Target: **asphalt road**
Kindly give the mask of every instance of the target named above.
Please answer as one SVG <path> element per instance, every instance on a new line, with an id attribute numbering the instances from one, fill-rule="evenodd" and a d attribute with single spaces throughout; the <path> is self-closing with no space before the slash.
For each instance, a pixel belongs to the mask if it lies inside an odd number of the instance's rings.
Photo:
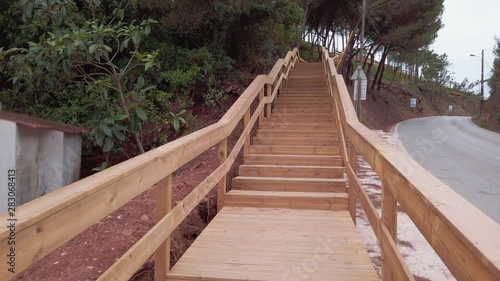
<path id="1" fill-rule="evenodd" d="M 421 118 L 408 120 L 398 124 L 395 130 L 404 147 L 414 160 L 494 220 L 500 224 L 500 135 L 481 128 L 475 125 L 469 117 L 442 117 Z"/>

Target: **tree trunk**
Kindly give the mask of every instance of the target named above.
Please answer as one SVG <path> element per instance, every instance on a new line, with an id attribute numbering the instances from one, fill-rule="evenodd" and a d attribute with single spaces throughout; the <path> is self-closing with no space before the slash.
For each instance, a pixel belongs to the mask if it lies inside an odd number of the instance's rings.
<path id="1" fill-rule="evenodd" d="M 382 69 L 382 59 L 384 59 L 384 55 L 386 52 L 387 48 L 385 45 L 384 48 L 381 61 L 380 61 L 373 81 L 370 89 L 373 90 L 374 90 L 377 84 L 377 81 L 380 75 L 380 73 Z"/>
<path id="2" fill-rule="evenodd" d="M 388 48 L 385 48 L 380 62 L 381 66 L 381 72 L 378 78 L 378 83 L 377 90 L 380 90 L 383 76 L 385 69 L 385 62 L 388 55 L 390 51 L 390 50 L 389 46 Z"/>
<path id="3" fill-rule="evenodd" d="M 374 47 L 374 45 L 371 45 L 369 50 L 367 54 L 366 55 L 363 65 L 363 69 L 367 68 L 366 67 L 367 61 Z M 376 52 L 376 51 L 377 50 L 373 51 Z"/>
<path id="4" fill-rule="evenodd" d="M 370 57 L 370 62 L 368 66 L 368 68 L 366 72 L 367 79 L 367 83 L 369 83 L 371 74 L 371 70 L 375 61 L 374 58 L 374 57 L 376 53 L 382 45 L 378 45 L 373 52 L 371 52 L 369 53 Z M 371 94 L 370 93 L 369 89 L 367 89 L 367 95 Z"/>
<path id="5" fill-rule="evenodd" d="M 308 0 L 306 5 L 303 22 L 302 23 L 299 35 L 298 36 L 297 41 L 295 47 L 299 47 L 302 40 L 302 37 L 305 32 L 305 29 L 308 17 L 309 5 L 311 1 L 312 0 Z"/>
<path id="6" fill-rule="evenodd" d="M 391 80 L 390 85 L 392 86 L 395 79 L 395 77 L 399 69 L 399 65 L 398 67 L 394 68 L 394 73 Z"/>

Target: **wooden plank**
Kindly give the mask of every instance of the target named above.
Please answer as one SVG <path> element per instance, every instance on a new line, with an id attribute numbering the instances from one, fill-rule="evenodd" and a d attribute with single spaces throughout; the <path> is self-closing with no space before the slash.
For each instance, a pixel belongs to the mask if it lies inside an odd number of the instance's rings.
<path id="1" fill-rule="evenodd" d="M 217 213 L 221 210 L 224 205 L 224 197 L 227 190 L 226 189 L 226 176 L 224 175 L 220 182 L 216 185 L 218 185 L 217 198 Z M 221 165 L 226 161 L 227 157 L 227 138 L 225 139 L 219 143 L 218 148 L 219 151 L 218 156 L 219 165 Z"/>
<path id="2" fill-rule="evenodd" d="M 253 141 L 255 145 L 267 145 L 290 146 L 304 146 L 308 147 L 313 146 L 338 146 L 340 141 L 336 138 L 328 137 L 294 137 L 286 136 L 288 137 L 272 136 L 256 136 Z"/>
<path id="3" fill-rule="evenodd" d="M 247 127 L 250 120 L 250 108 L 248 108 L 245 112 L 244 116 L 244 120 L 243 125 L 245 129 Z M 250 142 L 250 136 L 248 136 L 245 140 L 243 149 L 244 153 L 244 154 L 248 154 L 249 150 Z"/>
<path id="4" fill-rule="evenodd" d="M 276 129 L 258 129 L 257 131 L 257 135 L 268 136 L 303 136 L 307 137 L 311 136 L 334 137 L 337 135 L 337 131 L 334 127 L 333 129 L 325 130 L 316 130 L 312 129 L 310 130 L 292 130 L 280 129 L 282 130 Z"/>
<path id="5" fill-rule="evenodd" d="M 264 86 L 259 92 L 258 99 L 260 104 L 264 102 Z M 265 110 L 261 111 L 259 117 L 258 122 L 258 126 L 260 129 L 262 122 L 264 122 L 264 111 Z"/>
<path id="6" fill-rule="evenodd" d="M 157 184 L 156 207 L 156 214 L 157 222 L 159 222 L 162 218 L 168 214 L 172 207 L 172 175 L 168 176 Z M 166 275 L 170 268 L 170 258 L 171 240 L 169 235 L 164 242 L 158 248 L 155 253 L 155 258 L 154 281 L 162 281 L 166 279 Z"/>
<path id="7" fill-rule="evenodd" d="M 343 179 L 344 175 L 344 167 L 314 166 L 297 166 L 275 165 L 240 165 L 239 168 L 239 176 L 251 176 L 274 177 L 301 178 L 332 178 Z"/>
<path id="8" fill-rule="evenodd" d="M 272 191 L 281 191 L 304 192 L 346 192 L 346 184 L 345 180 L 341 179 L 304 178 L 293 178 L 271 177 L 259 177 L 239 176 L 232 179 L 232 190 L 249 190 Z"/>
<path id="9" fill-rule="evenodd" d="M 264 122 L 261 124 L 261 128 L 271 129 L 286 130 L 308 130 L 312 129 L 327 130 L 334 129 L 335 127 L 335 123 L 303 123 L 281 122 L 277 122 L 273 121 L 271 122 Z"/>
<path id="10" fill-rule="evenodd" d="M 342 158 L 338 156 L 324 156 L 316 155 L 312 156 L 306 155 L 279 155 L 257 154 L 249 154 L 244 157 L 244 164 L 259 164 L 280 165 L 303 166 L 340 166 L 342 163 Z"/>
<path id="11" fill-rule="evenodd" d="M 249 149 L 249 153 L 254 154 L 282 154 L 287 155 L 285 154 L 300 155 L 339 155 L 340 148 L 337 146 L 293 146 L 287 145 L 289 146 L 283 145 L 252 145 Z"/>
<path id="12" fill-rule="evenodd" d="M 397 241 L 397 202 L 391 192 L 390 188 L 385 186 L 387 183 L 382 179 L 382 221 L 385 225 L 394 241 Z"/>
<path id="13" fill-rule="evenodd" d="M 308 271 L 308 280 L 331 280 L 333 275 L 338 280 L 378 280 L 356 228 L 350 222 L 347 212 L 337 211 L 254 208 L 232 208 L 224 207 L 181 258 L 168 275 L 168 281 L 179 277 L 188 280 L 291 280 L 294 268 L 300 268 L 304 260 L 314 260 L 317 265 L 314 270 Z M 199 257 L 205 257 L 201 263 Z"/>
<path id="14" fill-rule="evenodd" d="M 275 208 L 290 208 L 303 209 L 326 210 L 347 210 L 347 195 L 342 193 L 314 192 L 288 192 L 266 191 L 234 190 L 232 190 L 227 193 L 226 200 L 227 206 L 252 207 Z"/>

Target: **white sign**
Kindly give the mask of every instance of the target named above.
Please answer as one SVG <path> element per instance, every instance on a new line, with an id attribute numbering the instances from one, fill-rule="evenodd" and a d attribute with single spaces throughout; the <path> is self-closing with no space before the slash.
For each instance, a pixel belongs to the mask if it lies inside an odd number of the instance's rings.
<path id="1" fill-rule="evenodd" d="M 410 100 L 410 104 L 411 108 L 415 108 L 416 107 L 417 99 L 415 98 L 411 98 Z"/>
<path id="2" fill-rule="evenodd" d="M 367 80 L 362 80 L 361 83 L 361 100 L 366 100 L 367 86 Z M 354 100 L 357 100 L 358 92 L 358 80 L 354 80 Z"/>
<path id="3" fill-rule="evenodd" d="M 359 85 L 359 80 L 361 80 L 361 100 L 366 100 L 367 86 L 367 78 L 363 70 L 359 65 L 358 67 L 354 73 L 351 78 L 354 82 L 354 90 L 353 94 L 354 100 L 357 100 Z"/>
<path id="4" fill-rule="evenodd" d="M 453 106 L 451 105 L 449 105 L 448 110 L 450 112 L 453 110 Z"/>

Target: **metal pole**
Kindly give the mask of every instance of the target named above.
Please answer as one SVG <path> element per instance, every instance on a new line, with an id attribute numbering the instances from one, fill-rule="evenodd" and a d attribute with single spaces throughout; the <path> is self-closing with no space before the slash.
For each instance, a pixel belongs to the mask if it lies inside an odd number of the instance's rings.
<path id="1" fill-rule="evenodd" d="M 362 23 L 361 27 L 360 44 L 359 56 L 359 60 L 358 62 L 360 66 L 363 60 L 363 48 L 364 42 L 365 22 L 366 4 L 366 0 L 363 0 L 362 5 Z M 358 74 L 358 89 L 357 94 L 356 109 L 358 120 L 360 117 L 360 110 L 361 90 L 361 76 L 359 72 Z"/>
<path id="2" fill-rule="evenodd" d="M 481 58 L 481 93 L 480 110 L 480 115 L 481 117 L 483 112 L 484 106 L 484 49 L 482 49 Z"/>

